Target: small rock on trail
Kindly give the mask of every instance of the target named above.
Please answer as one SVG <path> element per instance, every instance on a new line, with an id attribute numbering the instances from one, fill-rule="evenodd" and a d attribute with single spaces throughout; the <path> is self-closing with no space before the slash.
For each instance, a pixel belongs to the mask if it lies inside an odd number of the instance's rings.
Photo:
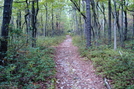
<path id="1" fill-rule="evenodd" d="M 55 58 L 57 74 L 56 75 L 57 80 L 56 83 L 56 89 L 106 89 L 103 83 L 103 79 L 99 76 L 95 74 L 95 71 L 92 64 L 90 60 L 86 61 L 82 60 L 82 59 L 79 54 L 78 52 L 78 48 L 72 44 L 72 38 L 68 35 L 65 41 L 58 46 L 56 48 L 56 53 Z"/>

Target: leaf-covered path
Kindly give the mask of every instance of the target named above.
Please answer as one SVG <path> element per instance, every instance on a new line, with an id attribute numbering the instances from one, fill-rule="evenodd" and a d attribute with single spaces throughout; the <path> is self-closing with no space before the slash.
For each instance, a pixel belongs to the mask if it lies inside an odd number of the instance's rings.
<path id="1" fill-rule="evenodd" d="M 87 60 L 89 61 L 83 60 L 85 58 L 81 58 L 78 52 L 78 48 L 74 46 L 73 46 L 72 42 L 72 38 L 69 36 L 67 36 L 66 40 L 57 47 L 56 48 L 56 53 L 55 57 L 57 73 L 56 75 L 57 81 L 56 87 L 57 85 L 56 89 L 106 89 L 103 83 L 103 79 L 95 74 L 95 71 L 91 62 L 91 61 Z"/>

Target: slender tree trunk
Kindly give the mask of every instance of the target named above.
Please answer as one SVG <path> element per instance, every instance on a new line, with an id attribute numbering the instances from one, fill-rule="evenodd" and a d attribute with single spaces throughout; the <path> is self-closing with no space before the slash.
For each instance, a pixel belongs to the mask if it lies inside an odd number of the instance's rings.
<path id="1" fill-rule="evenodd" d="M 74 11 L 75 23 L 75 28 L 76 34 L 79 34 L 79 30 L 78 19 L 77 11 L 76 10 L 74 6 Z"/>
<path id="2" fill-rule="evenodd" d="M 127 40 L 127 36 L 128 28 L 127 15 L 127 10 L 124 10 L 125 20 L 125 26 L 124 37 L 124 41 Z M 124 4 L 126 8 L 127 6 L 127 4 L 126 0 L 124 0 Z"/>
<path id="3" fill-rule="evenodd" d="M 133 30 L 132 39 L 134 39 L 134 14 L 133 17 Z"/>
<path id="4" fill-rule="evenodd" d="M 25 18 L 26 28 L 27 40 L 27 44 L 28 42 L 28 36 L 30 24 L 29 23 L 30 19 L 28 22 L 29 16 L 30 12 L 29 14 L 29 7 L 28 9 L 29 5 L 28 0 L 24 1 L 26 2 L 26 7 L 25 14 L 26 12 Z"/>
<path id="5" fill-rule="evenodd" d="M 127 40 L 127 36 L 128 28 L 127 15 L 127 11 L 125 9 L 124 13 L 125 17 L 125 26 L 124 37 L 124 41 Z"/>
<path id="6" fill-rule="evenodd" d="M 37 27 L 36 28 L 37 21 L 37 17 L 39 8 L 38 1 L 39 0 L 36 0 L 36 9 L 35 6 L 35 1 L 32 1 L 32 24 L 31 22 L 32 26 L 32 47 L 35 47 L 36 45 L 36 41 Z"/>
<path id="7" fill-rule="evenodd" d="M 119 36 L 120 42 L 121 40 L 121 29 L 119 21 L 119 11 L 116 11 L 116 22 L 118 30 Z"/>
<path id="8" fill-rule="evenodd" d="M 98 40 L 100 39 L 101 41 L 101 24 L 99 20 L 100 16 L 100 13 L 98 8 L 99 4 L 97 1 L 96 5 L 96 9 L 97 13 L 96 12 L 97 16 L 97 20 L 98 30 Z M 100 42 L 98 42 L 98 43 L 99 43 Z"/>
<path id="9" fill-rule="evenodd" d="M 32 29 L 31 27 L 32 31 L 32 47 L 35 47 L 35 24 L 36 26 L 35 21 L 35 6 L 34 8 L 35 3 L 36 2 L 32 1 L 32 17 L 31 21 Z"/>
<path id="10" fill-rule="evenodd" d="M 82 15 L 78 14 L 79 18 L 79 26 L 78 24 L 79 28 L 79 34 L 82 38 L 82 25 L 81 16 Z M 81 0 L 79 0 L 79 4 L 80 10 L 81 12 Z"/>
<path id="11" fill-rule="evenodd" d="M 42 32 L 41 34 L 43 37 L 45 32 L 44 31 L 44 26 L 43 19 L 43 15 L 41 11 L 41 28 Z"/>
<path id="12" fill-rule="evenodd" d="M 81 37 L 83 35 L 82 30 L 82 24 L 81 15 L 79 15 L 79 32 Z"/>
<path id="13" fill-rule="evenodd" d="M 124 9 L 123 6 L 124 8 L 123 1 L 124 0 L 122 0 L 121 5 L 121 27 L 122 25 L 121 30 L 121 47 L 125 46 L 124 45 L 124 34 L 123 33 L 124 27 L 123 20 L 124 22 L 123 17 L 124 19 L 123 13 Z"/>
<path id="14" fill-rule="evenodd" d="M 95 44 L 97 47 L 98 43 L 98 31 L 97 27 L 98 29 L 97 19 L 96 6 L 95 2 L 93 1 L 95 0 L 91 0 L 91 3 L 93 15 L 92 24 L 93 22 L 93 29 L 95 33 L 94 37 L 95 36 L 93 39 L 95 40 Z"/>
<path id="15" fill-rule="evenodd" d="M 52 33 L 51 34 L 53 38 L 54 34 L 54 14 L 53 11 L 54 13 L 53 7 L 53 3 L 52 5 Z"/>
<path id="16" fill-rule="evenodd" d="M 10 29 L 9 30 L 9 25 L 11 18 L 12 10 L 12 6 L 13 0 L 4 0 L 4 5 L 3 16 L 2 29 L 1 34 L 2 38 L 3 38 L 1 42 L 0 53 L 0 64 L 1 66 L 4 62 L 3 58 L 6 56 L 7 49 L 8 45 L 8 39 L 7 41 L 8 37 L 8 32 Z"/>
<path id="17" fill-rule="evenodd" d="M 56 30 L 60 30 L 59 27 L 59 15 L 56 15 L 56 24 L 55 22 L 56 26 Z"/>
<path id="18" fill-rule="evenodd" d="M 111 45 L 111 11 L 112 13 L 111 4 L 111 0 L 108 0 L 108 17 L 109 15 L 108 20 L 109 23 L 108 24 L 108 45 Z"/>
<path id="19" fill-rule="evenodd" d="M 21 11 L 19 10 L 17 14 L 17 19 L 16 24 L 17 22 L 17 28 L 21 29 Z"/>
<path id="20" fill-rule="evenodd" d="M 48 21 L 48 13 L 47 2 L 45 6 L 46 13 L 44 14 L 46 14 L 45 23 L 45 32 L 44 30 L 45 34 L 43 35 L 48 36 L 48 32 L 47 29 L 48 23 L 47 25 Z"/>
<path id="21" fill-rule="evenodd" d="M 117 40 L 116 31 L 117 27 L 116 29 L 117 26 L 116 23 L 117 21 L 116 16 L 117 18 L 116 14 L 117 16 L 116 9 L 116 2 L 117 1 L 113 0 L 114 2 L 114 50 L 118 49 L 117 48 Z"/>
<path id="22" fill-rule="evenodd" d="M 91 18 L 90 5 L 90 0 L 86 0 L 86 44 L 87 48 L 91 46 Z"/>
<path id="23" fill-rule="evenodd" d="M 36 42 L 37 32 L 37 25 L 36 27 L 37 21 L 37 17 L 39 10 L 39 0 L 36 0 L 36 8 L 35 13 L 36 11 L 35 16 L 35 35 L 34 33 L 35 37 L 35 44 L 36 46 Z"/>
<path id="24" fill-rule="evenodd" d="M 103 3 L 102 2 L 102 6 L 101 4 L 102 8 L 103 18 L 104 18 L 103 29 L 104 38 L 106 38 L 106 28 L 107 22 L 105 12 L 105 7 Z"/>

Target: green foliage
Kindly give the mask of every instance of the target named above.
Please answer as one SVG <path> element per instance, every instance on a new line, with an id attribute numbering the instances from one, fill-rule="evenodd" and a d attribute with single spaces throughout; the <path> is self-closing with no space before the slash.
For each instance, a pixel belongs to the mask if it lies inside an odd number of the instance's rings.
<path id="1" fill-rule="evenodd" d="M 133 69 L 134 63 L 134 55 L 132 54 L 124 54 L 123 56 L 119 56 L 121 55 L 117 52 L 116 51 L 114 55 L 110 49 L 109 48 L 109 53 L 107 53 L 107 50 L 103 50 L 101 53 L 99 50 L 93 51 L 99 54 L 95 55 L 95 54 L 92 55 L 93 54 L 88 54 L 90 55 L 94 58 L 91 58 L 91 59 L 94 63 L 95 67 L 97 67 L 97 71 L 101 72 L 99 73 L 101 74 L 109 79 L 113 80 L 112 84 L 114 85 L 114 88 L 119 89 L 125 88 L 125 89 L 134 84 L 133 78 L 134 74 L 133 71 L 134 73 L 134 67 Z M 108 54 L 111 53 L 110 55 Z M 99 55 L 101 56 L 98 56 Z"/>
<path id="2" fill-rule="evenodd" d="M 16 89 L 14 88 L 25 89 L 36 89 L 41 87 L 43 86 L 39 83 L 37 82 L 41 82 L 46 85 L 42 85 L 51 89 L 55 89 L 53 88 L 55 85 L 55 79 L 53 78 L 53 74 L 54 76 L 56 72 L 55 69 L 55 64 L 53 59 L 54 49 L 55 48 L 49 47 L 58 44 L 66 37 L 59 37 L 51 38 L 47 37 L 43 39 L 42 38 L 44 37 L 39 37 L 37 41 L 37 47 L 34 48 L 27 44 L 25 39 L 26 39 L 25 35 L 20 33 L 18 38 L 18 31 L 15 30 L 10 33 L 9 45 L 9 49 L 7 53 L 8 54 L 6 58 L 3 60 L 7 61 L 7 62 L 6 66 L 0 66 L 0 89 L 7 89 L 11 88 Z M 13 35 L 11 35 L 12 34 L 13 32 Z M 47 82 L 46 84 L 44 83 Z M 12 39 L 13 38 L 15 39 Z M 22 45 L 23 44 L 25 45 Z"/>
<path id="3" fill-rule="evenodd" d="M 108 78 L 108 79 L 112 81 L 110 83 L 114 89 L 133 89 L 134 87 L 134 78 L 133 80 L 134 74 L 134 54 L 131 50 L 131 52 L 127 50 L 122 49 L 115 51 L 112 49 L 108 48 L 108 46 L 105 46 L 93 47 L 89 49 L 85 49 L 85 46 L 79 45 L 82 44 L 82 41 L 80 37 L 74 37 L 74 41 L 73 41 L 77 46 L 78 44 L 78 46 L 80 50 L 81 56 L 86 57 L 92 60 L 93 63 L 95 68 L 96 68 L 98 74 L 100 74 L 104 77 Z"/>
<path id="4" fill-rule="evenodd" d="M 55 46 L 60 43 L 65 39 L 65 36 L 57 36 L 55 37 L 38 37 L 37 42 L 39 46 L 45 46 L 46 47 L 51 46 Z"/>
<path id="5" fill-rule="evenodd" d="M 9 65 L 3 67 L 2 65 L 0 68 L 0 72 L 1 70 L 0 77 L 1 75 L 0 79 L 1 83 L 0 84 L 1 86 L 5 86 L 5 84 L 9 86 L 10 87 L 11 87 L 10 84 L 11 82 L 13 86 L 19 86 L 21 85 L 25 87 L 32 87 L 34 86 L 30 83 L 32 83 L 40 81 L 46 81 L 46 78 L 55 74 L 55 62 L 54 64 L 52 53 L 53 55 L 53 49 L 51 48 L 42 48 L 44 47 L 40 48 L 41 47 L 36 48 L 32 48 L 28 47 L 30 48 L 25 49 L 25 51 L 20 51 L 18 52 L 19 56 L 13 59 L 10 59 L 10 64 L 7 64 Z"/>

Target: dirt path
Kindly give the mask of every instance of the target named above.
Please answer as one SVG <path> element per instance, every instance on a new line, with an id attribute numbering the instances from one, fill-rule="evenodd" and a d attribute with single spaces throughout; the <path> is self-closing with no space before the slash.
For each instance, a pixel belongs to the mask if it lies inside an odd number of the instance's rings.
<path id="1" fill-rule="evenodd" d="M 57 81 L 57 88 L 55 89 L 106 89 L 103 83 L 103 82 L 102 78 L 98 76 L 95 73 L 95 69 L 94 71 L 93 66 L 90 61 L 86 61 L 82 60 L 82 59 L 79 54 L 78 52 L 78 48 L 74 46 L 73 46 L 72 42 L 72 38 L 69 36 L 67 36 L 67 39 L 57 47 L 56 48 L 56 55 L 55 57 L 57 73 L 56 75 Z"/>

